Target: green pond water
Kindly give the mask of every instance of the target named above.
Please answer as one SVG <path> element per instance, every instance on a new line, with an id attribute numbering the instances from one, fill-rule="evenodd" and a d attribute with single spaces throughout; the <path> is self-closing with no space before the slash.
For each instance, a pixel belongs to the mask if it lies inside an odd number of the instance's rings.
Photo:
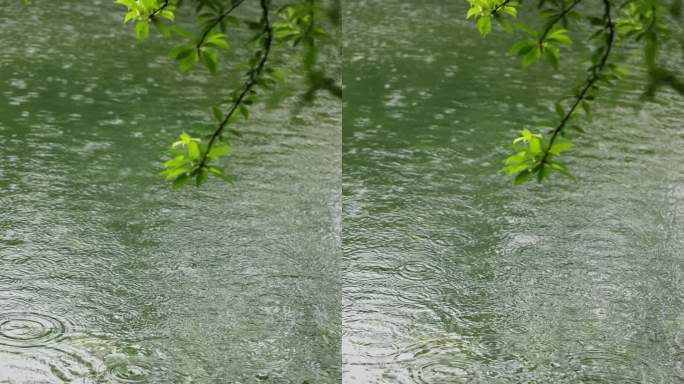
<path id="1" fill-rule="evenodd" d="M 230 167 L 237 180 L 236 188 L 217 182 L 173 193 L 159 175 L 164 150 L 182 130 L 209 120 L 209 109 L 222 88 L 229 88 L 228 76 L 214 78 L 201 69 L 182 76 L 166 54 L 169 45 L 156 38 L 138 46 L 131 26 L 122 26 L 122 8 L 111 1 L 32 1 L 28 9 L 10 0 L 0 2 L 0 299 L 0 383 L 337 383 L 340 376 L 340 237 L 340 101 L 322 94 L 313 107 L 291 113 L 291 103 L 276 111 L 254 111 L 250 123 L 241 127 L 243 138 L 235 141 Z M 245 48 L 236 43 L 235 61 L 242 60 Z"/>
<path id="2" fill-rule="evenodd" d="M 553 102 L 570 91 L 584 75 L 579 56 L 566 54 L 560 73 L 538 65 L 525 72 L 507 52 L 513 40 L 499 31 L 482 42 L 472 22 L 464 20 L 466 1 L 347 0 L 344 9 L 343 74 L 345 85 L 343 120 L 343 383 L 508 384 L 630 383 L 657 384 L 684 383 L 684 190 L 682 98 L 664 91 L 656 104 L 639 105 L 639 68 L 620 94 L 604 93 L 592 123 L 584 125 L 594 138 L 580 137 L 568 163 L 579 178 L 576 184 L 556 177 L 541 186 L 534 184 L 517 189 L 499 172 L 509 144 L 516 131 L 553 117 Z"/>
<path id="3" fill-rule="evenodd" d="M 231 82 L 198 70 L 182 76 L 165 54 L 169 46 L 154 40 L 138 46 L 131 28 L 121 26 L 121 8 L 108 1 L 33 1 L 27 10 L 16 1 L 0 0 L 0 315 L 0 383 L 264 383 L 355 384 L 684 383 L 684 221 L 682 98 L 665 91 L 654 104 L 639 102 L 639 67 L 620 93 L 606 92 L 586 130 L 568 162 L 579 181 L 557 179 L 516 189 L 499 171 L 510 139 L 518 129 L 543 122 L 553 114 L 552 103 L 583 77 L 581 55 L 567 55 L 560 73 L 539 66 L 524 71 L 506 54 L 512 39 L 498 32 L 483 42 L 470 22 L 464 21 L 465 1 L 348 0 L 344 4 L 343 70 L 345 89 L 343 114 L 339 101 L 322 94 L 313 107 L 298 110 L 293 101 L 274 111 L 254 111 L 229 165 L 239 184 L 233 188 L 218 182 L 173 193 L 158 175 L 166 146 L 184 129 L 208 120 L 208 107 Z M 245 48 L 236 43 L 236 61 Z"/>

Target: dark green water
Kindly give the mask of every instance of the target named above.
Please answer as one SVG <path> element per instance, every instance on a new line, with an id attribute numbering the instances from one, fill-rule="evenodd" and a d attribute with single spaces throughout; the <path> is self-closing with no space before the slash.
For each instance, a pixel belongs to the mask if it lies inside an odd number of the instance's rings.
<path id="1" fill-rule="evenodd" d="M 182 76 L 164 54 L 168 48 L 154 40 L 138 47 L 131 26 L 122 26 L 122 8 L 111 1 L 33 1 L 26 11 L 19 1 L 1 0 L 0 7 L 0 266 L 0 383 L 282 383 L 339 383 L 340 367 L 339 268 L 340 102 L 322 95 L 315 106 L 293 117 L 288 104 L 281 110 L 253 113 L 230 163 L 238 182 L 236 189 L 216 182 L 198 190 L 170 191 L 159 175 L 164 148 L 186 127 L 206 121 L 218 88 L 230 85 L 224 78 L 211 78 L 201 70 Z"/>
<path id="2" fill-rule="evenodd" d="M 636 110 L 637 91 L 628 91 L 614 103 L 601 103 L 593 123 L 587 127 L 597 140 L 580 139 L 570 164 L 580 180 L 576 183 L 555 179 L 543 186 L 531 185 L 516 189 L 498 171 L 514 132 L 552 116 L 552 103 L 578 80 L 583 67 L 573 56 L 562 65 L 566 75 L 551 73 L 548 68 L 518 69 L 518 63 L 506 54 L 512 40 L 499 32 L 482 42 L 473 24 L 464 20 L 466 1 L 349 0 L 345 4 L 344 22 L 343 207 L 343 372 L 344 383 L 508 384 L 531 383 L 671 384 L 684 382 L 684 186 L 682 115 L 684 100 L 665 92 L 659 102 Z"/>

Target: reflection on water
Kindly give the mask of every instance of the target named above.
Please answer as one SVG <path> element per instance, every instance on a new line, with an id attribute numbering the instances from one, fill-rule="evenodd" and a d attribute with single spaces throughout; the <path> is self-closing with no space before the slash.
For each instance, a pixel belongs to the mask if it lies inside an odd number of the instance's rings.
<path id="1" fill-rule="evenodd" d="M 555 178 L 542 186 L 531 185 L 516 189 L 499 172 L 506 145 L 516 130 L 546 120 L 553 112 L 552 104 L 581 74 L 571 54 L 562 75 L 541 67 L 519 70 L 516 59 L 505 56 L 512 40 L 502 33 L 481 40 L 471 22 L 464 21 L 467 3 L 431 0 L 424 2 L 353 0 L 345 8 L 344 70 L 345 96 L 343 139 L 344 262 L 343 287 L 343 354 L 345 383 L 513 384 L 526 383 L 684 383 L 684 265 L 683 244 L 684 168 L 679 166 L 684 135 L 681 130 L 683 99 L 664 92 L 659 103 L 636 109 L 638 93 L 628 90 L 616 103 L 604 102 L 587 130 L 595 134 L 595 142 L 580 136 L 570 164 L 579 177 L 577 184 Z"/>
<path id="2" fill-rule="evenodd" d="M 182 76 L 166 55 L 166 44 L 155 39 L 138 47 L 132 30 L 122 25 L 121 7 L 107 1 L 81 2 L 33 2 L 27 11 L 17 2 L 1 7 L 0 31 L 0 205 L 0 383 L 295 383 L 333 383 L 339 381 L 339 232 L 339 101 L 321 95 L 315 106 L 294 116 L 287 110 L 255 112 L 252 122 L 245 126 L 231 163 L 238 182 L 236 189 L 216 182 L 203 188 L 172 192 L 159 176 L 163 150 L 181 131 L 208 120 L 207 108 L 217 97 L 217 86 L 230 86 L 224 78 L 212 78 L 200 70 Z"/>

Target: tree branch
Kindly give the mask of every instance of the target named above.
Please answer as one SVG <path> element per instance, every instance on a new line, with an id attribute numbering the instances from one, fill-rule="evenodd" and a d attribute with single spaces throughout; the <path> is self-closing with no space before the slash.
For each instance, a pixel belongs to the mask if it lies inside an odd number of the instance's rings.
<path id="1" fill-rule="evenodd" d="M 566 8 L 559 14 L 547 24 L 540 38 L 540 44 L 542 44 L 547 36 L 550 32 L 552 28 L 568 14 L 573 8 L 579 4 L 583 0 L 575 0 L 570 6 Z"/>
<path id="2" fill-rule="evenodd" d="M 611 7 L 610 0 L 603 0 L 604 6 L 604 12 L 605 28 L 608 30 L 606 38 L 606 48 L 598 64 L 592 66 L 590 75 L 587 80 L 585 85 L 582 89 L 568 112 L 564 116 L 557 127 L 552 131 L 552 135 L 541 160 L 539 166 L 543 166 L 547 161 L 553 144 L 557 137 L 563 130 L 577 108 L 584 99 L 587 93 L 596 82 L 600 79 L 601 73 L 604 68 L 612 49 L 615 37 L 615 29 L 611 15 Z"/>
<path id="3" fill-rule="evenodd" d="M 315 0 L 309 0 L 310 12 L 309 11 L 310 22 L 304 34 L 307 36 L 310 36 L 313 30 L 315 22 Z"/>
<path id="4" fill-rule="evenodd" d="M 148 19 L 151 20 L 159 13 L 165 9 L 169 4 L 169 0 L 164 0 L 164 2 L 159 8 L 154 10 L 150 15 Z"/>
<path id="5" fill-rule="evenodd" d="M 264 50 L 256 66 L 251 69 L 247 72 L 248 78 L 244 85 L 240 94 L 233 102 L 232 106 L 211 136 L 197 168 L 201 170 L 206 165 L 209 153 L 215 142 L 221 135 L 223 131 L 246 97 L 258 83 L 262 73 L 270 54 L 273 42 L 273 33 L 271 23 L 269 17 L 269 12 L 270 0 L 260 0 L 260 4 L 262 11 L 262 17 L 261 22 L 263 26 L 262 34 L 265 34 Z M 237 7 L 244 0 L 241 0 L 233 6 L 231 10 Z M 229 12 L 223 14 L 227 16 Z"/>
<path id="6" fill-rule="evenodd" d="M 233 3 L 231 7 L 223 13 L 210 24 L 206 28 L 197 43 L 197 47 L 198 51 L 206 38 L 211 31 L 212 30 L 236 9 L 245 1 L 243 0 L 238 0 Z"/>
<path id="7" fill-rule="evenodd" d="M 498 13 L 499 10 L 507 5 L 510 1 L 511 0 L 505 0 L 499 4 L 492 9 L 491 14 L 493 16 Z"/>

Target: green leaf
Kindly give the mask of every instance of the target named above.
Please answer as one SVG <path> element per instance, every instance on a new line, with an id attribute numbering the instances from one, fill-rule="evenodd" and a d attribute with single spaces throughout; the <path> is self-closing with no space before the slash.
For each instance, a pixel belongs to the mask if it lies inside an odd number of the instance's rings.
<path id="1" fill-rule="evenodd" d="M 173 181 L 172 185 L 172 189 L 176 190 L 180 188 L 189 182 L 191 179 L 190 175 L 186 173 L 179 176 Z"/>
<path id="2" fill-rule="evenodd" d="M 517 10 L 515 7 L 509 6 L 505 6 L 501 8 L 500 11 L 513 17 L 516 17 L 517 15 Z"/>
<path id="3" fill-rule="evenodd" d="M 539 59 L 541 56 L 541 50 L 540 48 L 537 44 L 533 49 L 523 56 L 522 63 L 523 68 L 526 68 L 535 61 Z"/>
<path id="4" fill-rule="evenodd" d="M 221 111 L 218 106 L 213 106 L 212 108 L 212 112 L 213 116 L 217 122 L 219 122 L 223 121 L 224 117 L 223 113 Z"/>
<path id="5" fill-rule="evenodd" d="M 245 119 L 248 119 L 249 117 L 249 110 L 247 106 L 245 105 L 240 105 L 239 108 L 240 115 L 241 113 Z"/>
<path id="6" fill-rule="evenodd" d="M 184 132 L 182 132 L 180 136 L 182 143 L 187 146 L 188 145 L 189 145 L 192 140 L 191 136 Z"/>
<path id="7" fill-rule="evenodd" d="M 217 53 L 215 49 L 211 48 L 206 48 L 202 53 L 201 58 L 203 63 L 209 70 L 211 74 L 215 74 L 217 65 Z"/>
<path id="8" fill-rule="evenodd" d="M 564 176 L 570 179 L 574 180 L 577 178 L 569 172 L 565 166 L 559 163 L 551 162 L 548 163 L 548 164 L 552 170 L 553 170 L 560 173 Z"/>
<path id="9" fill-rule="evenodd" d="M 563 141 L 565 142 L 558 142 L 553 144 L 549 150 L 549 154 L 550 153 L 554 155 L 559 155 L 564 152 L 574 147 L 574 144 L 568 141 Z"/>
<path id="10" fill-rule="evenodd" d="M 511 46 L 510 52 L 514 54 L 522 56 L 523 55 L 524 55 L 534 48 L 537 44 L 538 43 L 534 40 L 524 40 L 516 42 L 512 47 Z"/>
<path id="11" fill-rule="evenodd" d="M 521 130 L 522 137 L 526 140 L 524 141 L 530 142 L 532 139 L 533 135 L 530 130 L 526 129 L 525 128 L 522 132 Z"/>
<path id="12" fill-rule="evenodd" d="M 529 168 L 527 164 L 519 164 L 517 165 L 506 167 L 506 170 L 509 175 L 512 175 L 525 170 L 528 170 Z"/>
<path id="13" fill-rule="evenodd" d="M 555 110 L 557 114 L 558 114 L 560 118 L 564 118 L 565 116 L 565 111 L 561 104 L 558 102 L 556 103 L 555 104 Z"/>
<path id="14" fill-rule="evenodd" d="M 470 19 L 470 18 L 479 14 L 479 10 L 478 7 L 474 6 L 473 6 L 467 11 L 466 18 L 466 19 Z"/>
<path id="15" fill-rule="evenodd" d="M 191 170 L 190 168 L 186 167 L 177 167 L 179 168 L 174 168 L 166 170 L 162 173 L 166 178 L 168 180 L 183 174 L 188 174 Z"/>
<path id="16" fill-rule="evenodd" d="M 115 3 L 124 5 L 125 6 L 130 9 L 136 9 L 137 7 L 137 5 L 134 0 L 116 0 L 116 2 Z"/>
<path id="17" fill-rule="evenodd" d="M 190 54 L 179 61 L 179 67 L 181 72 L 184 73 L 186 72 L 199 60 L 198 55 L 196 50 L 192 50 Z"/>
<path id="18" fill-rule="evenodd" d="M 546 40 L 556 41 L 557 42 L 563 44 L 571 44 L 572 40 L 567 35 L 568 30 L 566 29 L 558 29 L 554 31 L 547 35 Z"/>
<path id="19" fill-rule="evenodd" d="M 487 36 L 491 31 L 492 27 L 492 23 L 491 18 L 490 16 L 483 16 L 477 19 L 477 28 L 481 35 L 483 37 Z"/>
<path id="20" fill-rule="evenodd" d="M 549 174 L 548 164 L 542 164 L 540 168 L 537 169 L 537 180 L 540 184 L 545 178 L 547 178 Z"/>
<path id="21" fill-rule="evenodd" d="M 589 102 L 583 101 L 582 104 L 581 104 L 584 111 L 589 118 L 591 115 L 591 106 Z"/>
<path id="22" fill-rule="evenodd" d="M 514 182 L 515 185 L 519 185 L 529 180 L 532 174 L 532 173 L 529 169 L 521 172 L 515 177 Z"/>
<path id="23" fill-rule="evenodd" d="M 146 39 L 149 35 L 149 22 L 145 20 L 146 21 L 139 21 L 136 26 L 136 34 L 139 41 L 142 41 Z"/>
<path id="24" fill-rule="evenodd" d="M 204 41 L 204 45 L 212 45 L 218 48 L 228 49 L 229 48 L 229 44 L 228 43 L 225 39 L 225 34 L 221 33 L 214 33 L 207 36 Z"/>
<path id="25" fill-rule="evenodd" d="M 170 28 L 158 19 L 153 19 L 152 21 L 155 27 L 163 36 L 167 38 L 171 37 L 172 33 Z"/>
<path id="26" fill-rule="evenodd" d="M 150 11 L 158 7 L 157 0 L 140 0 L 145 8 Z"/>
<path id="27" fill-rule="evenodd" d="M 213 158 L 211 159 L 216 159 L 226 154 L 231 152 L 231 147 L 225 146 L 215 146 L 208 152 L 208 157 Z"/>
<path id="28" fill-rule="evenodd" d="M 180 45 L 175 47 L 169 51 L 169 56 L 176 58 L 178 60 L 180 60 L 192 54 L 195 49 L 195 46 L 186 44 L 182 45 Z"/>
<path id="29" fill-rule="evenodd" d="M 160 12 L 160 15 L 168 20 L 173 22 L 175 20 L 175 16 L 173 12 L 168 10 L 164 10 Z"/>
<path id="30" fill-rule="evenodd" d="M 547 59 L 554 69 L 558 69 L 559 67 L 559 62 L 560 50 L 557 46 L 547 45 L 545 48 L 546 55 Z"/>
<path id="31" fill-rule="evenodd" d="M 134 10 L 132 10 L 125 15 L 124 19 L 124 23 L 126 24 L 131 21 L 136 20 L 138 17 L 138 12 Z"/>
<path id="32" fill-rule="evenodd" d="M 510 156 L 504 160 L 504 163 L 508 165 L 513 164 L 520 164 L 524 162 L 527 158 L 527 153 L 526 151 L 522 151 Z"/>
<path id="33" fill-rule="evenodd" d="M 208 167 L 208 171 L 218 177 L 222 179 L 228 183 L 232 185 L 234 185 L 233 181 L 229 176 L 225 175 L 221 169 L 214 167 Z"/>
<path id="34" fill-rule="evenodd" d="M 538 137 L 533 137 L 529 142 L 530 154 L 535 155 L 541 154 L 542 150 L 541 145 L 541 141 Z"/>
<path id="35" fill-rule="evenodd" d="M 226 122 L 230 125 L 231 125 L 237 121 L 239 115 L 238 115 L 237 111 L 233 111 L 233 112 L 229 117 L 228 121 Z"/>
<path id="36" fill-rule="evenodd" d="M 188 161 L 186 157 L 182 155 L 178 156 L 173 159 L 164 162 L 164 166 L 168 168 L 174 168 L 179 167 L 187 163 Z"/>
<path id="37" fill-rule="evenodd" d="M 199 160 L 201 154 L 200 151 L 198 143 L 194 141 L 193 141 L 188 144 L 188 155 L 190 159 L 195 160 Z"/>

